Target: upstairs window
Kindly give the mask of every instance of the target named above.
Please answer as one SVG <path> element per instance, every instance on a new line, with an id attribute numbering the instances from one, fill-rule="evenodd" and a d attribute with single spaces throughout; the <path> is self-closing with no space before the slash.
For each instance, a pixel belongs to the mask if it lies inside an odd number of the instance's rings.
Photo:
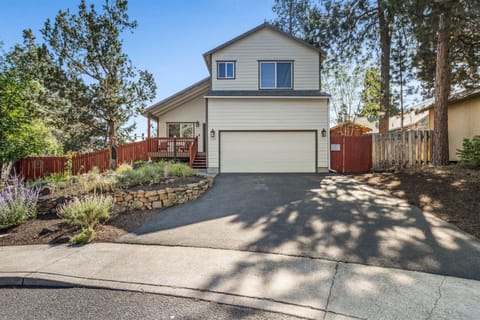
<path id="1" fill-rule="evenodd" d="M 233 61 L 220 61 L 222 62 L 217 62 L 217 79 L 235 79 L 235 62 Z"/>
<path id="2" fill-rule="evenodd" d="M 267 61 L 265 62 L 260 62 L 260 89 L 292 89 L 292 62 L 276 61 Z"/>

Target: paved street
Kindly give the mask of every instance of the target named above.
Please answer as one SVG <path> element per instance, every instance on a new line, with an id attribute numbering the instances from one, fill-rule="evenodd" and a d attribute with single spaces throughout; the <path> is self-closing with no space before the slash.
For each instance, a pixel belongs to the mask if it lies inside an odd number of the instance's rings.
<path id="1" fill-rule="evenodd" d="M 164 210 L 133 233 L 123 237 L 120 241 L 126 243 L 151 244 L 216 248 L 285 254 L 420 271 L 480 280 L 480 241 L 454 226 L 426 213 L 402 200 L 375 189 L 340 176 L 313 174 L 222 174 L 216 177 L 214 187 L 198 200 Z"/>
<path id="2" fill-rule="evenodd" d="M 75 320 L 95 319 L 112 320 L 124 319 L 165 320 L 223 319 L 262 320 L 270 319 L 275 320 L 282 320 L 299 319 L 295 317 L 245 308 L 231 306 L 191 299 L 150 294 L 121 291 L 76 288 L 66 289 L 40 289 L 24 288 L 18 289 L 6 288 L 0 290 L 0 302 L 1 308 L 0 319 L 49 320 L 58 320 L 62 319 Z"/>

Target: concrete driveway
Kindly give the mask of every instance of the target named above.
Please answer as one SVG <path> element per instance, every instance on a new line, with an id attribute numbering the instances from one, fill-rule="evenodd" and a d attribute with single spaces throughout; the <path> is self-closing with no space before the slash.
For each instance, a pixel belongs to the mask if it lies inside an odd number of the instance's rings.
<path id="1" fill-rule="evenodd" d="M 309 174 L 221 174 L 216 178 L 214 187 L 198 200 L 164 210 L 134 232 L 121 238 L 119 242 L 132 243 L 200 247 L 275 253 L 324 259 L 414 270 L 480 280 L 480 241 L 474 237 L 449 224 L 381 191 L 358 183 L 341 176 Z"/>

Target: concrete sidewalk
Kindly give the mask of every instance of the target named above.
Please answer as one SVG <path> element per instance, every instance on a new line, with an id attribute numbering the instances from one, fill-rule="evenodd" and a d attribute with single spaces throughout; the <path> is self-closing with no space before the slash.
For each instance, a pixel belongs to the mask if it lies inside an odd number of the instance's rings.
<path id="1" fill-rule="evenodd" d="M 0 286 L 81 286 L 140 291 L 187 297 L 278 312 L 314 319 L 477 319 L 480 312 L 480 281 L 470 280 L 411 271 L 280 255 L 214 249 L 99 243 L 81 247 L 55 246 L 44 245 L 0 247 Z"/>

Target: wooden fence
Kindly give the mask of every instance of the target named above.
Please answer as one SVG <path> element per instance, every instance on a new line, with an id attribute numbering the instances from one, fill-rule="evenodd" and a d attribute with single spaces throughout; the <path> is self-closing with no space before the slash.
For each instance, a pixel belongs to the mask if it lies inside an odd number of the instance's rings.
<path id="1" fill-rule="evenodd" d="M 432 150 L 432 144 L 433 132 L 427 130 L 423 131 L 419 130 L 417 131 L 410 131 L 396 132 L 385 134 L 376 134 L 372 135 L 373 142 L 372 153 L 373 170 L 380 170 L 378 171 L 399 169 L 409 167 L 423 166 L 429 164 L 431 160 Z"/>
<path id="2" fill-rule="evenodd" d="M 141 160 L 146 161 L 150 158 L 170 158 L 175 160 L 179 159 L 188 160 L 191 166 L 197 153 L 197 138 L 151 138 L 143 141 L 120 145 L 116 147 L 117 164 L 130 163 Z M 65 164 L 68 159 L 64 156 L 43 156 L 41 157 L 27 157 L 20 160 L 16 163 L 16 173 L 28 180 L 36 179 L 54 173 L 60 173 L 65 171 Z M 90 171 L 93 167 L 97 167 L 101 171 L 105 171 L 109 169 L 110 165 L 109 149 L 76 155 L 72 159 L 72 174 L 76 175 Z M 165 145 L 165 150 L 162 149 L 162 145 Z"/>
<path id="3" fill-rule="evenodd" d="M 37 179 L 52 173 L 61 173 L 65 171 L 65 166 L 67 159 L 65 156 L 43 156 L 41 157 L 27 157 L 20 160 L 16 163 L 16 173 L 28 180 Z M 72 174 L 76 175 L 90 171 L 93 167 L 97 167 L 101 171 L 106 171 L 109 167 L 109 150 L 103 150 L 77 155 L 72 158 Z"/>
<path id="4" fill-rule="evenodd" d="M 372 136 L 331 136 L 330 141 L 331 145 L 330 152 L 330 161 L 332 170 L 338 173 L 352 173 L 367 172 L 372 169 Z"/>

